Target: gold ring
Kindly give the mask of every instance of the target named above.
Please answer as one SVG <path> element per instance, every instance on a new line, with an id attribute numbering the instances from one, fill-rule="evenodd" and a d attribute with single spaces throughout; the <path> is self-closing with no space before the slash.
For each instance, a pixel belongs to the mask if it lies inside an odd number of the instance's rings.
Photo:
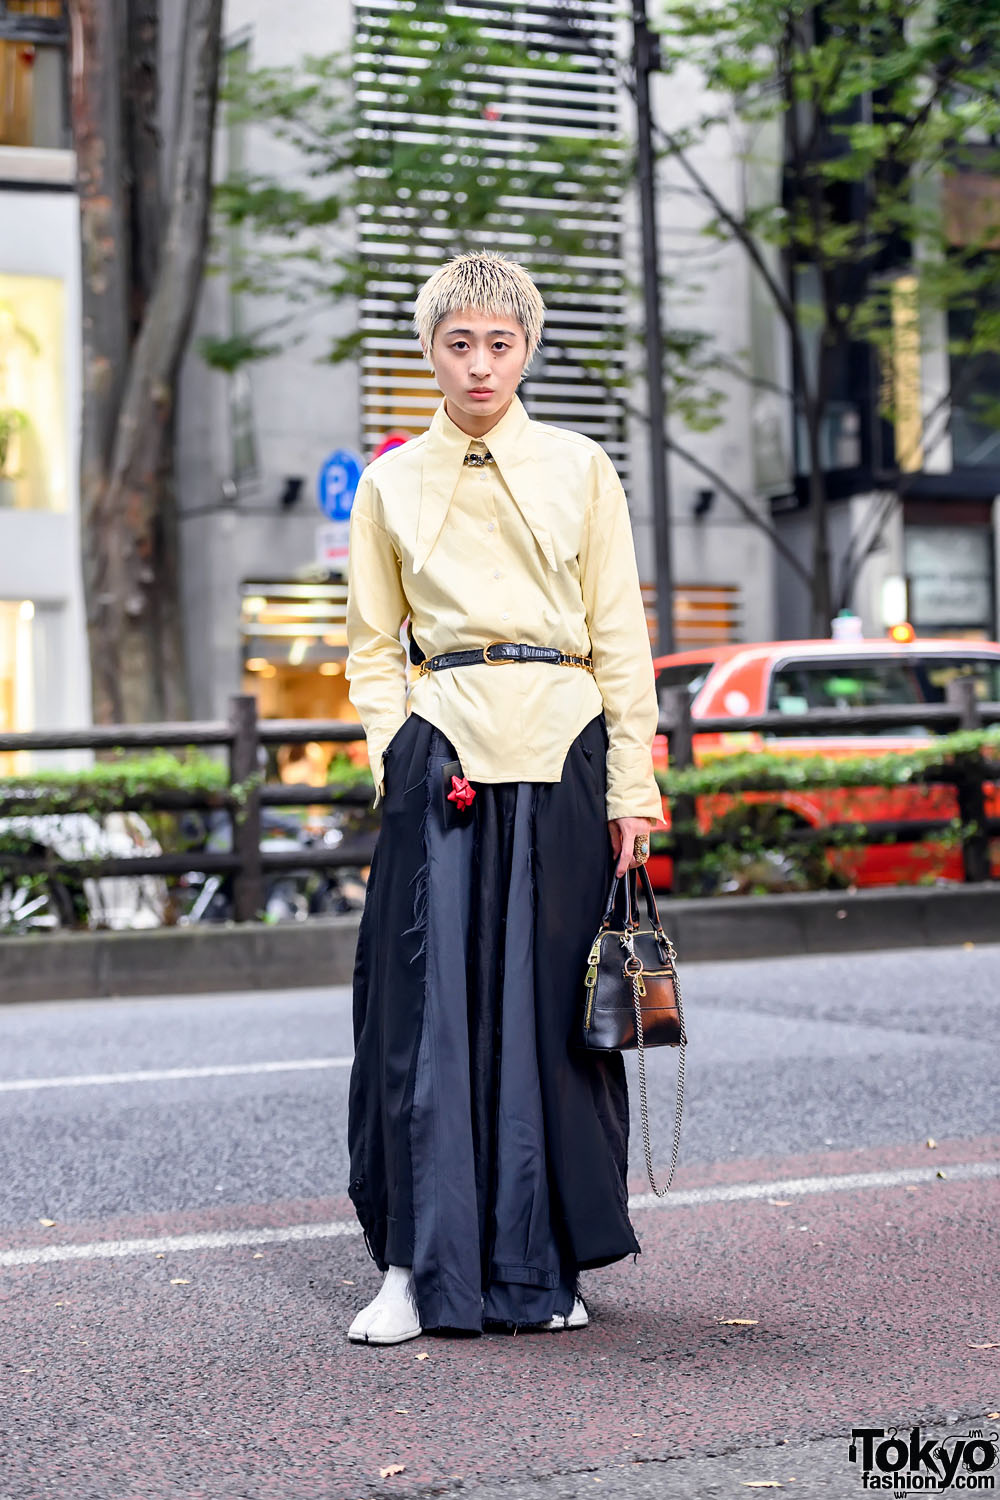
<path id="1" fill-rule="evenodd" d="M 649 843 L 648 836 L 643 835 L 639 835 L 634 838 L 633 852 L 633 856 L 638 863 L 645 863 L 649 855 Z"/>

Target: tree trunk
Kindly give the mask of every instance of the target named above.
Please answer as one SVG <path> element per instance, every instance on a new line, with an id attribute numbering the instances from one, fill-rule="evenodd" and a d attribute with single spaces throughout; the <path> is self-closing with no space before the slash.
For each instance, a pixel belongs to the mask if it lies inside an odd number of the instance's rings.
<path id="1" fill-rule="evenodd" d="M 155 9 L 149 0 L 133 0 L 132 23 L 125 25 L 124 0 L 74 0 L 74 129 L 79 148 L 93 142 L 86 176 L 81 160 L 81 205 L 85 251 L 85 335 L 83 552 L 94 715 L 96 722 L 152 721 L 186 717 L 174 484 L 175 387 L 194 312 L 206 252 L 223 0 L 186 0 L 172 173 L 161 245 L 154 247 L 159 171 L 150 165 L 150 27 L 155 42 Z M 119 108 L 119 49 L 131 34 L 143 74 L 130 94 L 127 132 Z M 125 216 L 123 138 L 134 168 Z M 136 329 L 130 349 L 126 335 L 131 315 Z"/>

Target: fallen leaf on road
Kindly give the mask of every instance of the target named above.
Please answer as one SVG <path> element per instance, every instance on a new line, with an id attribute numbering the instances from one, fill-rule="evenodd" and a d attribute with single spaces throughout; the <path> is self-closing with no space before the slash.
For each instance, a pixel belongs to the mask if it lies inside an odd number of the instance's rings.
<path id="1" fill-rule="evenodd" d="M 927 1148 L 932 1149 L 936 1149 L 937 1143 L 934 1139 L 929 1137 L 926 1142 Z"/>
<path id="2" fill-rule="evenodd" d="M 352 1286 L 356 1284 L 353 1280 L 342 1280 L 342 1285 L 348 1286 Z"/>
<path id="3" fill-rule="evenodd" d="M 936 1173 L 936 1177 L 940 1179 L 946 1179 L 946 1172 L 939 1170 Z"/>
<path id="4" fill-rule="evenodd" d="M 171 1285 L 185 1285 L 190 1284 L 190 1279 L 180 1278 L 173 1278 L 170 1282 Z"/>
<path id="5" fill-rule="evenodd" d="M 34 1367 L 21 1367 L 19 1373 L 27 1374 L 31 1374 L 35 1373 Z"/>
<path id="6" fill-rule="evenodd" d="M 409 1414 L 409 1409 L 398 1409 L 398 1408 L 394 1410 L 396 1414 Z"/>
<path id="7" fill-rule="evenodd" d="M 736 1326 L 753 1326 L 758 1323 L 759 1319 L 723 1318 L 716 1319 L 720 1324 Z"/>
<path id="8" fill-rule="evenodd" d="M 793 1200 L 778 1200 L 768 1199 L 767 1202 L 772 1206 L 790 1206 L 792 1201 Z"/>
<path id="9" fill-rule="evenodd" d="M 48 1227 L 55 1227 L 59 1221 L 49 1218 L 41 1217 L 38 1221 L 41 1226 Z"/>
<path id="10" fill-rule="evenodd" d="M 974 1349 L 981 1350 L 996 1348 L 1000 1348 L 1000 1342 L 989 1342 L 985 1343 L 968 1343 L 967 1346 Z"/>
<path id="11" fill-rule="evenodd" d="M 384 1479 L 405 1472 L 405 1465 L 399 1464 L 391 1464 L 380 1469 L 379 1472 L 380 1477 Z"/>
<path id="12" fill-rule="evenodd" d="M 252 1256 L 253 1259 L 260 1259 L 264 1258 L 264 1254 L 261 1252 L 255 1252 Z"/>
<path id="13" fill-rule="evenodd" d="M 987 1418 L 991 1420 L 1000 1419 L 1000 1411 L 996 1411 L 994 1412 L 990 1412 L 986 1414 Z"/>
<path id="14" fill-rule="evenodd" d="M 425 1352 L 421 1352 L 414 1357 L 419 1361 L 424 1361 L 428 1359 L 429 1355 Z"/>
<path id="15" fill-rule="evenodd" d="M 161 1259 L 165 1258 L 165 1252 L 159 1252 L 161 1253 L 156 1253 L 155 1258 Z"/>

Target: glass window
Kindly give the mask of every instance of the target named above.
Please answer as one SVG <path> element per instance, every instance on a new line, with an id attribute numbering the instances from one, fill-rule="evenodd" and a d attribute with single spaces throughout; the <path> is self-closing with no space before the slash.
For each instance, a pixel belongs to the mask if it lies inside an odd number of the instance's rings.
<path id="1" fill-rule="evenodd" d="M 658 693 L 665 689 L 680 687 L 685 687 L 692 698 L 699 692 L 715 663 L 710 660 L 702 662 L 694 662 L 662 668 L 656 672 L 656 687 Z"/>
<path id="2" fill-rule="evenodd" d="M 69 146 L 66 73 L 66 25 L 63 0 L 0 0 L 0 145 L 60 149 Z"/>
<path id="3" fill-rule="evenodd" d="M 794 662 L 784 664 L 773 674 L 769 694 L 769 709 L 789 713 L 799 713 L 806 709 L 845 709 L 919 703 L 923 701 L 917 676 L 910 663 L 899 661 Z"/>
<path id="4" fill-rule="evenodd" d="M 851 710 L 921 703 L 924 698 L 915 664 L 905 660 L 844 660 L 785 662 L 773 673 L 769 688 L 768 707 L 770 711 L 796 715 L 815 710 L 843 710 L 846 718 Z M 845 723 L 836 735 L 910 734 L 923 736 L 927 731 L 917 726 L 902 725 L 881 731 Z M 834 731 L 816 731 L 826 734 Z"/>
<path id="5" fill-rule="evenodd" d="M 34 608 L 30 601 L 0 601 L 0 731 L 11 733 L 28 731 L 34 727 L 34 677 L 32 656 Z M 10 775 L 28 769 L 26 752 L 0 753 L 0 775 Z"/>
<path id="6" fill-rule="evenodd" d="M 0 274 L 0 518 L 5 508 L 67 510 L 69 477 L 64 361 L 64 286 L 57 278 Z"/>
<path id="7" fill-rule="evenodd" d="M 956 652 L 954 656 L 931 656 L 878 660 L 803 661 L 783 663 L 773 674 L 769 689 L 768 710 L 792 715 L 817 710 L 840 709 L 847 716 L 852 709 L 945 702 L 948 682 L 959 676 L 973 676 L 979 701 L 1000 701 L 1000 659 Z M 836 734 L 886 734 L 927 735 L 930 731 L 918 725 L 899 725 L 883 731 L 845 725 Z"/>
<path id="8" fill-rule="evenodd" d="M 950 657 L 926 657 L 916 663 L 926 701 L 932 703 L 946 702 L 948 683 L 960 677 L 972 677 L 975 684 L 976 697 L 981 701 L 995 702 L 1000 701 L 1000 659 L 963 656 Z"/>

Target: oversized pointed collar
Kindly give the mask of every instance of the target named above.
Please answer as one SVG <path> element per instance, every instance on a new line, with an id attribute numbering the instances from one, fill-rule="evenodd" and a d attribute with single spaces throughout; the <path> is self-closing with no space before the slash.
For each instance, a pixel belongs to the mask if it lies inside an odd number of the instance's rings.
<path id="1" fill-rule="evenodd" d="M 461 430 L 448 416 L 442 401 L 433 418 L 424 449 L 418 522 L 412 567 L 414 572 L 420 572 L 438 539 L 461 473 L 466 453 L 477 440 Z M 547 525 L 543 500 L 532 480 L 532 424 L 519 397 L 515 394 L 505 415 L 482 439 L 551 569 L 557 570 L 552 538 Z"/>

